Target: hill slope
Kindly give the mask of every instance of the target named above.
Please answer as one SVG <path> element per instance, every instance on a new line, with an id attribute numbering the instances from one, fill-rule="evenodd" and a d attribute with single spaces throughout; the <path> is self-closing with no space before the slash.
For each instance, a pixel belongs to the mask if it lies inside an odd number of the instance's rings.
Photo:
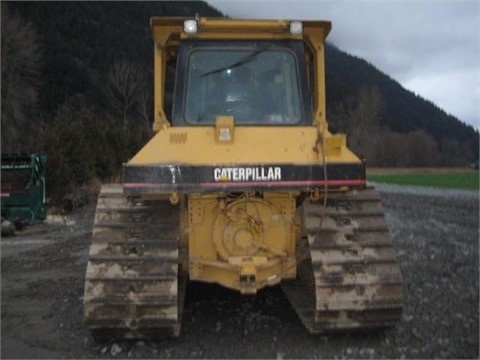
<path id="1" fill-rule="evenodd" d="M 195 1 L 163 2 L 156 1 L 128 2 L 116 2 L 60 1 L 58 2 L 4 2 L 15 14 L 19 14 L 24 20 L 32 23 L 38 34 L 43 46 L 42 86 L 40 92 L 40 107 L 49 112 L 55 111 L 58 106 L 64 102 L 65 98 L 73 94 L 86 92 L 91 85 L 92 78 L 109 70 L 116 59 L 124 57 L 143 66 L 150 71 L 152 67 L 152 41 L 149 22 L 151 16 L 194 16 L 198 14 L 204 16 L 223 16 L 204 2 Z"/>

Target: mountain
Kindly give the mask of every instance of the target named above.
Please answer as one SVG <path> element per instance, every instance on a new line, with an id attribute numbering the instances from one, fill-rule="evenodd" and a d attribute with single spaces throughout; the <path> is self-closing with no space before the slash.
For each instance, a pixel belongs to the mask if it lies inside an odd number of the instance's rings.
<path id="1" fill-rule="evenodd" d="M 455 117 L 446 113 L 433 103 L 405 89 L 396 81 L 376 68 L 365 60 L 348 54 L 342 51 L 331 44 L 326 45 L 326 76 L 327 110 L 342 100 L 359 92 L 360 88 L 366 84 L 377 87 L 385 100 L 386 104 L 382 118 L 385 125 L 393 132 L 405 133 L 423 130 L 428 134 L 438 143 L 447 140 L 455 140 L 463 144 L 467 144 L 477 161 L 479 154 L 479 132 L 470 125 L 465 124 Z"/>
<path id="2" fill-rule="evenodd" d="M 36 79 L 30 87 L 35 89 L 35 95 L 38 99 L 35 111 L 31 111 L 30 121 L 37 121 L 41 118 L 46 128 L 66 103 L 72 105 L 72 98 L 81 95 L 86 103 L 105 108 L 109 106 L 101 101 L 107 74 L 119 59 L 126 59 L 147 74 L 148 92 L 152 92 L 151 76 L 153 55 L 149 22 L 150 16 L 224 16 L 203 1 L 109 2 L 2 2 L 2 34 L 4 29 L 4 8 L 8 8 L 9 16 L 20 18 L 24 24 L 30 24 L 36 33 L 36 42 L 41 48 L 40 65 Z M 452 142 L 467 151 L 458 151 L 450 157 L 461 157 L 457 164 L 465 164 L 474 160 L 478 161 L 479 149 L 479 133 L 473 127 L 463 123 L 453 116 L 449 115 L 432 103 L 405 89 L 397 82 L 364 60 L 346 53 L 331 44 L 326 45 L 326 67 L 327 115 L 332 113 L 336 106 L 357 95 L 363 86 L 375 86 L 380 93 L 385 104 L 379 124 L 391 133 L 406 134 L 422 131 L 432 138 L 441 153 L 443 144 Z M 4 89 L 7 83 L 3 78 L 4 40 L 2 36 L 2 118 L 4 118 Z M 435 164 L 446 165 L 440 160 L 446 157 L 439 156 Z M 21 140 L 13 143 L 17 146 L 22 145 Z M 332 128 L 338 127 L 333 118 Z"/>

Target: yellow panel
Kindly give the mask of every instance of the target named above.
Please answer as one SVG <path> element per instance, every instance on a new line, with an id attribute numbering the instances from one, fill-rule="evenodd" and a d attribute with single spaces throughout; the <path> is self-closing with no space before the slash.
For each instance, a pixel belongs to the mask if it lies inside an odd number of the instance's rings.
<path id="1" fill-rule="evenodd" d="M 172 127 L 159 132 L 130 160 L 129 165 L 150 164 L 222 164 L 275 163 L 316 164 L 324 162 L 321 151 L 317 151 L 317 143 L 318 135 L 316 126 L 302 127 L 284 127 L 238 126 L 234 128 L 233 142 L 221 143 L 217 141 L 217 132 L 214 126 L 205 127 Z M 360 163 L 359 159 L 346 148 L 343 141 L 333 139 L 331 143 L 326 140 L 326 162 L 347 163 Z"/>

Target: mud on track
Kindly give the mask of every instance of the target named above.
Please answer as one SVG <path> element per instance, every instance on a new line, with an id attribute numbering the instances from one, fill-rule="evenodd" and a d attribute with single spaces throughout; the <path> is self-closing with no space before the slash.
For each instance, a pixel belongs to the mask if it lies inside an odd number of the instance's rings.
<path id="1" fill-rule="evenodd" d="M 75 225 L 48 225 L 34 229 L 29 234 L 1 239 L 1 358 L 265 358 L 479 358 L 479 209 L 478 192 L 466 192 L 383 186 L 379 188 L 405 283 L 405 308 L 401 323 L 393 329 L 371 333 L 319 336 L 308 335 L 279 287 L 267 289 L 254 296 L 242 296 L 234 292 L 212 285 L 193 283 L 188 286 L 181 338 L 158 341 L 114 342 L 95 343 L 83 324 L 82 301 L 86 261 L 93 219 L 93 205 L 72 215 Z"/>

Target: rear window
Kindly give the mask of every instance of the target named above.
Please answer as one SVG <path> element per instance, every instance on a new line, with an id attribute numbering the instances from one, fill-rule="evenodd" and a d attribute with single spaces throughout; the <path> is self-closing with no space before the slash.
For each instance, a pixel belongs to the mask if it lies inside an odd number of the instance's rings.
<path id="1" fill-rule="evenodd" d="M 300 96 L 298 74 L 296 58 L 290 49 L 272 48 L 225 49 L 211 48 L 203 48 L 191 50 L 188 60 L 184 114 L 185 120 L 191 124 L 213 124 L 217 115 L 233 116 L 236 124 L 295 124 L 302 120 L 302 104 Z"/>

